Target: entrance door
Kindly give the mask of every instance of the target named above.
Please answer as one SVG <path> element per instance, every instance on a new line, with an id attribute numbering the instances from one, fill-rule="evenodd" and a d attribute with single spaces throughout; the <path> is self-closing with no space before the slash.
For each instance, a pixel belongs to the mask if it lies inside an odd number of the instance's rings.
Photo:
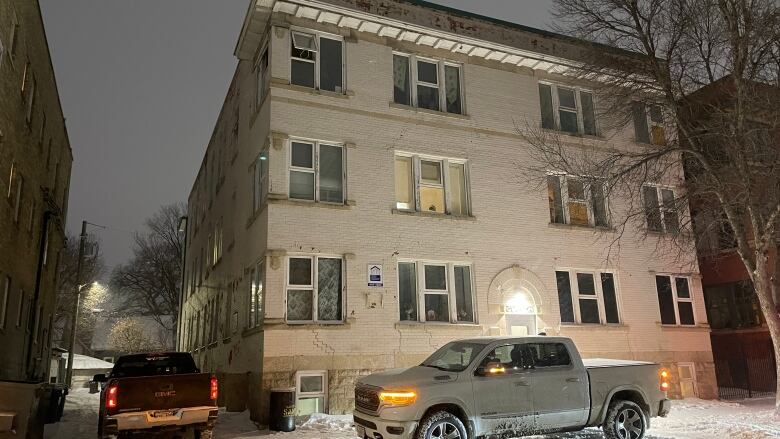
<path id="1" fill-rule="evenodd" d="M 693 363 L 678 363 L 678 373 L 682 398 L 696 397 L 695 382 L 695 368 Z"/>
<path id="2" fill-rule="evenodd" d="M 505 317 L 507 329 L 506 330 L 508 335 L 513 336 L 520 336 L 535 335 L 537 334 L 536 319 L 536 315 L 521 315 L 507 314 Z"/>

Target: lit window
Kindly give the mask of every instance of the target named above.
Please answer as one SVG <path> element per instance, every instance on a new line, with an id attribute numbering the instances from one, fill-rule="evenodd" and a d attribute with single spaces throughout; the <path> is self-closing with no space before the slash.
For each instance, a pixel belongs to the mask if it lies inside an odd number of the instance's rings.
<path id="1" fill-rule="evenodd" d="M 599 180 L 587 181 L 583 178 L 557 174 L 547 175 L 548 197 L 550 216 L 550 222 L 558 224 L 569 224 L 587 226 L 608 227 L 607 207 L 603 184 Z"/>
<path id="2" fill-rule="evenodd" d="M 680 277 L 660 275 L 655 277 L 661 318 L 661 324 L 676 325 L 695 325 L 695 321 L 693 301 L 689 285 L 689 279 L 686 277 Z"/>
<path id="3" fill-rule="evenodd" d="M 470 265 L 453 263 L 398 262 L 399 300 L 400 321 L 442 322 L 447 323 L 475 323 L 472 270 Z"/>
<path id="4" fill-rule="evenodd" d="M 620 323 L 618 308 L 615 277 L 613 273 L 600 271 L 588 272 L 558 270 L 556 276 L 561 322 L 568 323 L 601 324 L 616 324 Z"/>
<path id="5" fill-rule="evenodd" d="M 326 413 L 327 407 L 327 371 L 300 371 L 296 373 L 296 399 L 297 415 L 300 416 L 310 415 L 314 413 Z"/>
<path id="6" fill-rule="evenodd" d="M 343 273 L 343 259 L 335 257 L 309 256 L 288 257 L 286 290 L 287 294 L 287 315 L 286 319 L 288 323 L 322 322 L 327 323 L 339 323 L 343 321 Z"/>
<path id="7" fill-rule="evenodd" d="M 342 145 L 318 142 L 292 140 L 290 144 L 289 195 L 291 199 L 315 201 L 320 202 L 338 204 L 343 204 L 345 200 L 344 189 L 344 153 Z"/>
<path id="8" fill-rule="evenodd" d="M 456 114 L 462 114 L 463 110 L 462 95 L 462 78 L 460 65 L 403 54 L 394 54 L 393 59 L 394 91 L 394 103 Z"/>
<path id="9" fill-rule="evenodd" d="M 293 31 L 291 31 L 291 84 L 339 93 L 343 93 L 344 89 L 343 78 L 343 40 L 339 37 Z"/>
<path id="10" fill-rule="evenodd" d="M 575 134 L 598 135 L 596 123 L 594 100 L 592 92 L 569 87 L 540 83 L 539 87 L 541 116 L 541 124 L 543 128 Z"/>
<path id="11" fill-rule="evenodd" d="M 642 193 L 648 230 L 657 232 L 674 233 L 679 231 L 678 201 L 672 189 L 653 185 L 644 185 Z"/>
<path id="12" fill-rule="evenodd" d="M 467 167 L 465 161 L 450 159 L 437 159 L 417 156 L 395 155 L 395 178 L 396 208 L 400 210 L 426 212 L 464 216 L 470 215 L 470 202 L 469 198 Z"/>

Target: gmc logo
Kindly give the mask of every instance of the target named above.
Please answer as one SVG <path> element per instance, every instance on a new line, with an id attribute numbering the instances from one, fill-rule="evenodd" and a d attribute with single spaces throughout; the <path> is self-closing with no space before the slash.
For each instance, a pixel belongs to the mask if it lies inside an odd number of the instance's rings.
<path id="1" fill-rule="evenodd" d="M 169 390 L 171 391 L 155 392 L 154 395 L 156 397 L 169 397 L 177 395 L 175 390 Z"/>
<path id="2" fill-rule="evenodd" d="M 360 394 L 356 396 L 356 398 L 357 400 L 362 403 L 367 403 L 371 402 L 371 398 L 368 396 L 361 394 Z"/>

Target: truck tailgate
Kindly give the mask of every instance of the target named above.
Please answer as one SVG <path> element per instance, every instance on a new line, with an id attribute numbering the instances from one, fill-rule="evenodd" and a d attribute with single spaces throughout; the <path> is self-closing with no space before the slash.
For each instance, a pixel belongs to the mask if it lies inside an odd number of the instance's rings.
<path id="1" fill-rule="evenodd" d="M 181 374 L 120 378 L 109 381 L 109 386 L 117 385 L 117 407 L 111 412 L 118 413 L 137 411 L 175 409 L 188 407 L 213 406 L 217 402 L 210 400 L 210 391 L 211 375 L 207 373 L 199 373 L 195 374 Z"/>

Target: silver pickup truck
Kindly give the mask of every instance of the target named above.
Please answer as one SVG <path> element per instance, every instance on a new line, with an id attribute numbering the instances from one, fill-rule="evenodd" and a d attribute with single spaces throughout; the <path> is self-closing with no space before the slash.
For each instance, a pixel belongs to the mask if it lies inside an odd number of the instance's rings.
<path id="1" fill-rule="evenodd" d="M 580 430 L 599 425 L 608 439 L 641 439 L 649 426 L 649 418 L 666 415 L 671 408 L 665 392 L 669 386 L 667 372 L 654 363 L 618 360 L 582 360 L 573 342 L 563 337 L 530 336 L 526 337 L 487 337 L 456 341 L 446 344 L 418 366 L 381 372 L 364 377 L 356 384 L 354 422 L 359 437 L 365 439 L 468 439 L 480 437 L 510 437 Z"/>

